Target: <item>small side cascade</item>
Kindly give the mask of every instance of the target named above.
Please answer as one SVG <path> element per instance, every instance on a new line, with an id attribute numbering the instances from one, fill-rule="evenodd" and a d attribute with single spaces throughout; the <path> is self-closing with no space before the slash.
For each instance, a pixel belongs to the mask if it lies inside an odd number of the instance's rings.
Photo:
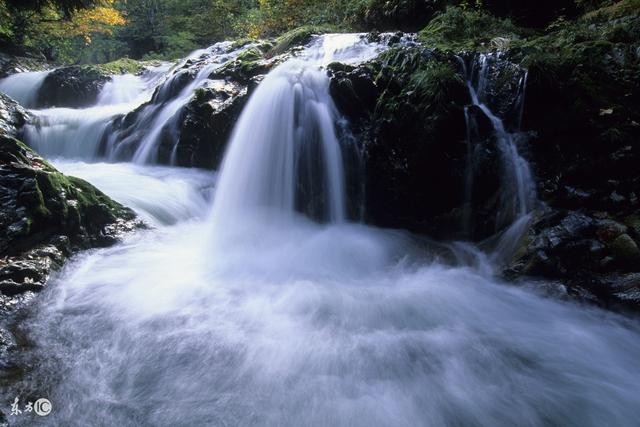
<path id="1" fill-rule="evenodd" d="M 167 69 L 162 67 L 149 68 L 143 75 L 120 75 L 114 76 L 103 87 L 94 106 L 79 109 L 67 108 L 51 108 L 39 110 L 31 110 L 33 120 L 24 126 L 24 133 L 25 141 L 39 152 L 47 156 L 91 160 L 98 158 L 99 145 L 109 124 L 114 118 L 122 115 L 134 109 L 148 100 L 155 85 Z"/>
<path id="2" fill-rule="evenodd" d="M 0 80 L 0 91 L 6 94 L 15 100 L 21 105 L 26 108 L 34 108 L 37 101 L 38 92 L 44 81 L 48 75 L 52 70 L 38 71 L 17 73 Z"/>
<path id="3" fill-rule="evenodd" d="M 191 99 L 195 91 L 202 86 L 209 78 L 210 74 L 238 56 L 242 52 L 253 45 L 249 44 L 236 49 L 231 42 L 222 42 L 214 45 L 209 48 L 196 51 L 183 60 L 170 72 L 165 80 L 158 87 L 150 103 L 145 106 L 136 119 L 134 127 L 128 130 L 126 135 L 121 135 L 119 130 L 109 138 L 110 144 L 108 150 L 113 161 L 128 156 L 124 153 L 135 147 L 131 158 L 134 163 L 143 164 L 158 162 L 158 153 L 163 132 L 168 131 L 172 134 L 176 134 L 177 116 L 180 111 Z M 189 80 L 185 86 L 184 80 Z"/>
<path id="4" fill-rule="evenodd" d="M 499 53 L 478 55 L 472 59 L 470 65 L 460 58 L 465 74 L 472 104 L 464 109 L 467 127 L 468 160 L 465 191 L 464 225 L 468 236 L 474 237 L 474 182 L 480 163 L 494 147 L 500 169 L 499 184 L 500 188 L 497 202 L 494 233 L 503 232 L 503 238 L 512 241 L 518 239 L 537 200 L 535 183 L 528 162 L 520 155 L 519 146 L 525 138 L 521 128 L 527 75 L 527 71 L 502 59 Z M 502 83 L 502 87 L 497 87 L 497 79 L 507 79 L 509 84 Z M 521 230 L 519 232 L 512 230 L 513 226 Z M 497 246 L 504 246 L 505 242 L 501 242 Z"/>

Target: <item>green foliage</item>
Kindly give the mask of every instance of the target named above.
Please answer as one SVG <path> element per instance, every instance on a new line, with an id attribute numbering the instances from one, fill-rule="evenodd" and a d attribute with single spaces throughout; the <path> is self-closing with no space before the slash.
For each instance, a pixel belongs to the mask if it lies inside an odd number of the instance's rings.
<path id="1" fill-rule="evenodd" d="M 433 61 L 429 61 L 424 67 L 412 75 L 410 81 L 410 89 L 421 102 L 440 104 L 451 98 L 451 92 L 453 88 L 458 88 L 464 83 L 462 77 L 453 67 L 450 63 Z"/>
<path id="2" fill-rule="evenodd" d="M 491 40 L 498 38 L 510 40 L 517 39 L 521 36 L 522 30 L 513 24 L 510 20 L 497 18 L 481 10 L 465 9 L 458 7 L 448 7 L 445 12 L 438 15 L 419 33 L 419 39 L 428 46 L 450 51 L 456 51 L 476 49 L 491 49 Z"/>
<path id="3" fill-rule="evenodd" d="M 140 61 L 133 60 L 128 58 L 122 58 L 115 61 L 98 65 L 96 67 L 106 74 L 136 74 L 140 72 L 144 69 L 145 63 Z"/>
<path id="4" fill-rule="evenodd" d="M 239 43 L 246 43 L 251 39 L 280 36 L 269 55 L 275 55 L 294 45 L 304 43 L 313 34 L 328 31 L 372 30 L 420 30 L 420 40 L 428 46 L 450 51 L 503 49 L 522 45 L 518 41 L 535 35 L 535 31 L 522 29 L 515 24 L 547 27 L 545 31 L 558 31 L 580 13 L 587 12 L 579 21 L 589 24 L 630 16 L 640 10 L 640 0 L 541 0 L 535 3 L 501 0 L 229 0 L 0 0 L 0 49 L 34 50 L 43 53 L 51 60 L 62 63 L 106 63 L 125 56 L 140 59 L 176 59 L 193 50 L 219 41 L 237 38 Z M 626 42 L 640 37 L 636 27 L 617 25 L 606 30 L 605 39 L 612 42 Z M 107 21 L 115 24 L 93 25 L 96 13 L 92 8 L 108 5 L 127 21 L 125 25 L 116 25 L 117 15 L 112 14 Z M 80 21 L 77 25 L 61 24 L 53 32 L 47 22 L 52 20 Z"/>
<path id="5" fill-rule="evenodd" d="M 396 48 L 384 52 L 380 57 L 381 68 L 377 71 L 376 84 L 380 87 L 385 88 L 376 108 L 376 115 L 382 119 L 386 117 L 397 117 L 402 110 L 408 117 L 427 117 L 437 115 L 447 115 L 451 109 L 455 109 L 457 105 L 463 105 L 469 95 L 462 77 L 449 57 L 438 54 L 427 54 L 423 48 Z"/>

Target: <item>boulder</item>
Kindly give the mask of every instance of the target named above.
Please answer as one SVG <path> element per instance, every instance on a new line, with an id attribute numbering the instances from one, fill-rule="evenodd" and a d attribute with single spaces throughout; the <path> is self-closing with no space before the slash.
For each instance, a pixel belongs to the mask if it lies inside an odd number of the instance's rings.
<path id="1" fill-rule="evenodd" d="M 89 106 L 95 104 L 101 90 L 104 85 L 110 78 L 109 74 L 103 71 L 99 67 L 87 66 L 71 66 L 57 69 L 48 74 L 44 80 L 38 92 L 36 104 L 38 108 L 59 107 L 79 108 Z"/>
<path id="2" fill-rule="evenodd" d="M 612 218 L 599 218 L 595 215 L 583 212 L 547 208 L 535 215 L 527 232 L 505 268 L 506 276 L 512 278 L 519 276 L 542 277 L 552 280 L 560 280 L 566 287 L 570 295 L 609 308 L 636 311 L 640 310 L 640 302 L 638 263 L 640 259 L 639 241 L 629 235 L 628 227 Z"/>

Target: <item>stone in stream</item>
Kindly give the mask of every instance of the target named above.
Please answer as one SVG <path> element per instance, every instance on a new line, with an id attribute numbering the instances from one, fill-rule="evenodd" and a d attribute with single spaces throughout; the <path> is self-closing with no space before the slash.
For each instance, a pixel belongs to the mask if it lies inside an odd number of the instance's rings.
<path id="1" fill-rule="evenodd" d="M 61 107 L 76 108 L 94 105 L 102 88 L 109 79 L 109 75 L 103 72 L 96 67 L 78 66 L 72 66 L 54 70 L 45 78 L 38 92 L 36 103 L 37 108 Z"/>

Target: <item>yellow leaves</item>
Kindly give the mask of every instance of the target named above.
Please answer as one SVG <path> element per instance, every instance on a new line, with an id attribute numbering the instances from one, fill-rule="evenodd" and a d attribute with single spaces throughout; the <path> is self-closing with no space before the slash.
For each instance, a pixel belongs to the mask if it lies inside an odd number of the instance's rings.
<path id="1" fill-rule="evenodd" d="M 109 6 L 113 4 L 113 0 L 105 0 L 105 6 L 99 6 L 94 8 L 81 10 L 74 14 L 70 20 L 52 20 L 42 23 L 51 35 L 63 38 L 80 37 L 84 39 L 86 44 L 91 44 L 91 33 L 100 33 L 111 34 L 114 26 L 120 26 L 126 24 L 126 21 L 119 11 Z"/>

